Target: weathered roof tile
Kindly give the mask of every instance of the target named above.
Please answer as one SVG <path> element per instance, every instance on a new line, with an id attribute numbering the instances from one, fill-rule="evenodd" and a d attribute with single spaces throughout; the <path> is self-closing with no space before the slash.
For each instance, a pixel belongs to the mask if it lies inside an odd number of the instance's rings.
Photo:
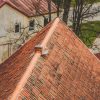
<path id="1" fill-rule="evenodd" d="M 19 50 L 6 61 L 2 64 L 0 66 L 0 93 L 0 98 L 5 99 L 11 95 L 11 99 L 9 100 L 15 100 L 18 96 L 18 100 L 22 99 L 31 100 L 37 99 L 44 100 L 65 100 L 69 99 L 74 100 L 72 99 L 78 100 L 82 99 L 93 100 L 100 100 L 100 96 L 99 98 L 100 92 L 100 62 L 88 49 L 68 27 L 61 20 L 57 18 L 54 22 L 47 25 L 44 29 L 28 42 Z M 30 56 L 34 51 L 35 46 L 37 45 L 39 44 L 41 45 L 43 49 L 48 48 L 49 52 L 47 53 L 49 53 L 47 57 L 42 56 L 41 50 L 37 52 L 36 50 L 34 54 L 34 55 L 29 58 Z M 8 84 L 6 84 L 7 82 L 8 80 Z"/>
<path id="2" fill-rule="evenodd" d="M 48 12 L 48 5 L 47 0 L 0 0 L 0 7 L 1 7 L 5 4 L 7 4 L 11 6 L 13 8 L 19 11 L 25 15 L 29 17 L 34 16 L 40 15 L 43 14 L 47 14 Z M 51 12 L 56 12 L 57 11 L 56 6 L 52 1 L 51 3 Z"/>

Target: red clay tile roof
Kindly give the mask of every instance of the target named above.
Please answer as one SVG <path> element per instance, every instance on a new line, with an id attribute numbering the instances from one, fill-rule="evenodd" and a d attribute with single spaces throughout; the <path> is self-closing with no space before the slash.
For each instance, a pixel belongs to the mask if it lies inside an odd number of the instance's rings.
<path id="1" fill-rule="evenodd" d="M 95 55 L 99 60 L 100 58 L 100 53 L 98 53 L 96 54 Z"/>
<path id="2" fill-rule="evenodd" d="M 5 4 L 7 4 L 11 6 L 13 8 L 19 11 L 25 15 L 29 17 L 43 14 L 47 14 L 48 12 L 48 7 L 47 0 L 0 0 L 0 7 L 1 7 Z M 57 10 L 55 5 L 52 1 L 51 4 L 51 10 L 52 12 L 56 12 Z M 37 9 L 38 11 L 40 13 L 37 13 Z"/>
<path id="3" fill-rule="evenodd" d="M 0 5 L 3 1 L 4 0 L 0 0 Z"/>
<path id="4" fill-rule="evenodd" d="M 5 62 L 1 65 L 0 66 L 0 99 L 2 100 L 6 100 L 8 96 L 10 100 L 63 100 L 100 100 L 100 62 L 88 49 L 76 36 L 61 20 L 57 18 L 53 23 L 48 25 L 39 33 L 32 39 L 28 42 Z M 42 55 L 45 54 L 48 53 L 48 55 Z"/>
<path id="5" fill-rule="evenodd" d="M 14 90 L 19 81 L 26 69 L 33 56 L 34 50 L 35 45 L 36 45 L 43 40 L 44 37 L 48 30 L 50 26 L 49 24 L 48 26 L 43 29 L 40 33 L 36 33 L 38 34 L 34 37 L 23 46 L 14 54 L 8 59 L 3 63 L 0 66 L 0 100 L 3 100 L 9 96 Z"/>

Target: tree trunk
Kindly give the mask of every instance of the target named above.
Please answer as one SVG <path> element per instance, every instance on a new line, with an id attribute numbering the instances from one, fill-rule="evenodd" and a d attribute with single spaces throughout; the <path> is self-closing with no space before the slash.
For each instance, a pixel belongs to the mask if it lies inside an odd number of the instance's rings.
<path id="1" fill-rule="evenodd" d="M 64 6 L 62 7 L 64 7 L 63 20 L 67 25 L 69 11 L 70 9 L 71 4 L 71 0 L 64 0 Z"/>
<path id="2" fill-rule="evenodd" d="M 48 8 L 49 14 L 49 23 L 51 20 L 51 0 L 47 0 L 48 4 Z"/>
<path id="3" fill-rule="evenodd" d="M 57 17 L 59 17 L 60 7 L 62 4 L 62 0 L 56 0 L 57 4 Z"/>
<path id="4" fill-rule="evenodd" d="M 77 35 L 78 37 L 80 35 L 81 29 L 82 18 L 81 17 L 83 9 L 83 1 L 85 0 L 76 0 L 76 4 L 74 8 L 73 15 L 73 29 L 74 31 Z"/>

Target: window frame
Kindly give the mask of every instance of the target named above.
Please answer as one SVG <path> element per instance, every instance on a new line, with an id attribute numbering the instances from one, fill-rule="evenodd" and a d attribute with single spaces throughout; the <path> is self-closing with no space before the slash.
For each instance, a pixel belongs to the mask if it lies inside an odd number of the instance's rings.
<path id="1" fill-rule="evenodd" d="M 21 30 L 21 23 L 16 23 L 15 26 L 15 33 L 19 33 Z"/>
<path id="2" fill-rule="evenodd" d="M 34 20 L 30 20 L 29 23 L 29 31 L 30 31 L 34 30 L 35 26 L 35 20 L 33 19 Z"/>
<path id="3" fill-rule="evenodd" d="M 46 26 L 48 24 L 49 20 L 49 18 L 44 18 L 44 26 Z"/>

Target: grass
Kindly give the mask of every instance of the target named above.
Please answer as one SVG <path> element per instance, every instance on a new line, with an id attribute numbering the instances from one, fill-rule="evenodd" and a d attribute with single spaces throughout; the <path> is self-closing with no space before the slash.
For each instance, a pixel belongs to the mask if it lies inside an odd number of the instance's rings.
<path id="1" fill-rule="evenodd" d="M 72 0 L 72 7 L 75 3 L 75 0 Z M 88 4 L 89 3 L 92 1 L 94 1 L 94 0 L 87 0 Z M 95 3 L 100 2 L 100 0 L 95 0 L 95 1 Z"/>
<path id="2" fill-rule="evenodd" d="M 100 0 L 95 0 L 95 2 L 100 2 Z"/>
<path id="3" fill-rule="evenodd" d="M 82 26 L 82 35 L 80 37 L 83 42 L 89 47 L 91 47 L 93 43 L 94 39 L 95 40 L 97 32 L 98 33 L 100 33 L 100 21 L 96 21 L 92 22 L 84 23 Z M 72 7 L 75 3 L 75 0 L 72 0 Z M 92 2 L 94 0 L 87 0 L 88 3 Z M 100 0 L 95 0 L 95 3 L 100 2 Z"/>
<path id="4" fill-rule="evenodd" d="M 93 42 L 95 39 L 97 34 L 99 33 L 100 35 L 100 21 L 90 21 L 92 22 L 84 23 L 82 26 L 82 35 L 80 37 L 83 42 L 89 47 L 91 47 L 93 43 Z"/>

